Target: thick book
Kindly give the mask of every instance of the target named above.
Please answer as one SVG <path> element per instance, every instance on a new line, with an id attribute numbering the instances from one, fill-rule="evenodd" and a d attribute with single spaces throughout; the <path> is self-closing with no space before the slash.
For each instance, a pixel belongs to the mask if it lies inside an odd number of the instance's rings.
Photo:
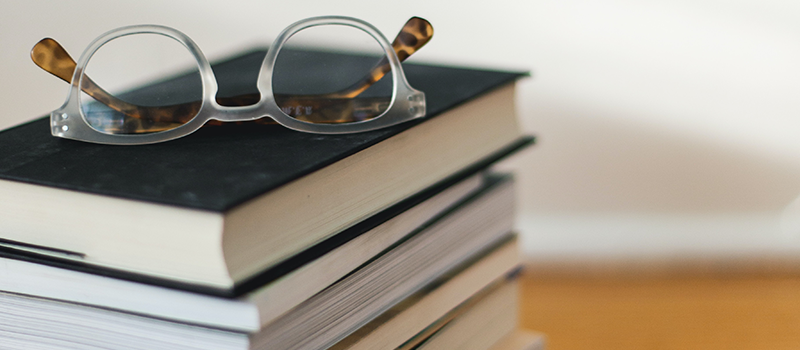
<path id="1" fill-rule="evenodd" d="M 407 298 L 368 324 L 335 345 L 329 350 L 423 350 L 444 349 L 487 350 L 493 345 L 516 328 L 517 312 L 517 291 L 516 278 L 518 274 L 515 270 L 504 277 L 496 276 L 496 281 L 478 291 L 465 286 L 450 289 L 442 288 L 426 288 Z"/>
<path id="2" fill-rule="evenodd" d="M 487 201 L 503 182 L 494 176 L 485 178 L 483 174 L 477 174 L 433 194 L 422 202 L 385 221 L 321 256 L 261 287 L 237 298 L 222 298 L 81 272 L 12 259 L 0 258 L 0 291 L 121 311 L 161 319 L 245 333 L 254 333 L 288 311 L 398 244 L 412 236 L 435 230 L 442 232 L 454 231 L 452 217 L 467 217 L 472 223 L 476 220 L 493 221 L 510 216 L 510 211 L 487 218 L 483 213 L 496 212 L 496 201 Z M 503 185 L 507 203 L 513 203 L 512 189 Z"/>
<path id="3" fill-rule="evenodd" d="M 502 181 L 424 230 L 413 235 L 318 294 L 302 303 L 257 332 L 249 333 L 162 319 L 126 311 L 26 296 L 21 294 L 0 292 L 0 329 L 4 344 L 13 344 L 10 348 L 45 349 L 49 346 L 78 349 L 100 347 L 134 349 L 268 349 L 327 349 L 413 295 L 426 295 L 433 314 L 443 314 L 502 276 L 518 268 L 520 262 L 515 236 L 510 232 L 514 217 L 508 207 L 513 205 L 514 200 L 509 181 Z"/>
<path id="4" fill-rule="evenodd" d="M 512 269 L 514 265 L 519 263 L 515 240 L 510 231 L 514 217 L 510 215 L 505 218 L 469 224 L 462 218 L 451 218 L 460 229 L 450 231 L 447 238 L 432 243 L 426 236 L 437 234 L 432 231 L 424 235 L 414 237 L 320 293 L 304 302 L 251 337 L 251 347 L 258 349 L 327 349 L 409 296 L 444 274 L 460 270 L 459 266 L 482 255 L 488 248 L 501 246 L 495 250 L 512 252 L 515 259 L 504 271 Z M 503 274 L 495 271 L 484 275 L 491 280 Z M 469 296 L 480 288 L 471 290 L 465 286 L 460 290 Z"/>
<path id="5" fill-rule="evenodd" d="M 403 65 L 411 85 L 427 94 L 427 117 L 378 131 L 344 135 L 306 134 L 270 125 L 230 125 L 205 128 L 184 138 L 160 144 L 141 146 L 104 146 L 50 137 L 48 119 L 41 119 L 0 132 L 0 247 L 5 256 L 34 260 L 219 295 L 241 295 L 254 280 L 262 281 L 265 272 L 376 214 L 397 215 L 388 210 L 421 191 L 453 181 L 491 163 L 532 142 L 532 138 L 521 136 L 514 110 L 514 82 L 525 74 L 411 64 Z M 240 93 L 253 83 L 264 52 L 255 52 L 215 65 L 221 96 L 226 89 Z"/>
<path id="6" fill-rule="evenodd" d="M 413 349 L 417 350 L 446 350 L 450 349 L 469 350 L 488 350 L 516 329 L 518 304 L 517 285 L 515 280 L 509 280 L 504 283 L 484 296 L 479 294 L 474 296 L 454 310 L 457 315 L 418 346 Z M 478 299 L 472 304 L 472 299 Z M 467 309 L 460 312 L 462 308 Z"/>

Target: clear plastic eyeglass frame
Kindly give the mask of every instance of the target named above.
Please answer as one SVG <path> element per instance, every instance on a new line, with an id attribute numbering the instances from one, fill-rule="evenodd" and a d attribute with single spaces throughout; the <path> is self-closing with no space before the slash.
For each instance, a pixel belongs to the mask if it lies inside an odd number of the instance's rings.
<path id="1" fill-rule="evenodd" d="M 267 117 L 288 128 L 303 132 L 327 134 L 358 133 L 383 128 L 425 116 L 426 106 L 424 93 L 411 87 L 407 81 L 397 54 L 386 38 L 372 25 L 359 19 L 336 16 L 306 18 L 294 23 L 280 33 L 269 48 L 259 72 L 257 87 L 261 95 L 259 103 L 243 106 L 222 106 L 215 99 L 218 88 L 216 78 L 207 59 L 196 44 L 187 36 L 179 31 L 168 27 L 155 25 L 142 25 L 123 27 L 108 32 L 95 39 L 81 55 L 73 72 L 67 99 L 63 105 L 51 113 L 51 131 L 54 136 L 95 143 L 125 145 L 148 144 L 171 140 L 185 136 L 197 130 L 209 121 L 214 120 L 226 122 L 249 121 Z M 196 115 L 188 122 L 173 129 L 145 134 L 108 134 L 92 128 L 87 121 L 81 107 L 80 96 L 83 72 L 91 58 L 100 47 L 112 40 L 129 35 L 146 33 L 162 35 L 174 39 L 187 48 L 197 63 L 202 83 L 202 104 Z M 322 25 L 340 25 L 354 27 L 367 33 L 381 45 L 390 66 L 393 84 L 392 95 L 389 107 L 380 115 L 372 119 L 338 124 L 324 124 L 301 121 L 284 113 L 275 101 L 272 86 L 273 67 L 282 47 L 292 35 L 304 29 Z"/>

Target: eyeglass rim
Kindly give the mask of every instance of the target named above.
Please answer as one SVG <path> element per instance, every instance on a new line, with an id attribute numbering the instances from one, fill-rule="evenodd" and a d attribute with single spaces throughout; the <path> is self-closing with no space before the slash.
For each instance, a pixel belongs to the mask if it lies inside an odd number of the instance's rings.
<path id="1" fill-rule="evenodd" d="M 81 55 L 74 71 L 65 103 L 51 113 L 51 132 L 54 136 L 95 143 L 123 145 L 150 144 L 176 139 L 193 133 L 209 120 L 232 121 L 247 121 L 268 117 L 287 128 L 303 132 L 323 134 L 338 134 L 371 131 L 425 116 L 425 94 L 411 87 L 407 81 L 400 61 L 389 42 L 377 28 L 360 19 L 342 16 L 323 16 L 303 19 L 288 26 L 278 35 L 270 46 L 260 68 L 256 84 L 262 98 L 258 103 L 246 106 L 221 106 L 215 101 L 218 87 L 216 78 L 208 60 L 195 42 L 185 34 L 173 28 L 160 25 L 138 25 L 122 27 L 106 32 L 91 42 Z M 110 134 L 99 131 L 89 124 L 80 105 L 80 95 L 83 73 L 88 63 L 100 47 L 115 39 L 136 34 L 154 34 L 166 36 L 183 45 L 195 59 L 201 77 L 203 96 L 199 111 L 189 122 L 170 130 L 144 134 Z M 388 109 L 381 114 L 369 120 L 338 124 L 315 124 L 295 119 L 285 114 L 278 106 L 272 93 L 272 77 L 275 61 L 283 46 L 290 37 L 301 30 L 320 25 L 342 25 L 357 28 L 372 36 L 381 46 L 390 63 L 393 85 L 392 96 Z"/>

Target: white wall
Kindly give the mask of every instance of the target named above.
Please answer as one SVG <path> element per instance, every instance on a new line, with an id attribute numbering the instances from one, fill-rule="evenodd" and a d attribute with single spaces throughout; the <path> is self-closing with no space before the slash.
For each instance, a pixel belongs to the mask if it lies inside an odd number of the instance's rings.
<path id="1" fill-rule="evenodd" d="M 436 33 L 432 42 L 411 60 L 512 69 L 532 69 L 535 77 L 520 83 L 519 108 L 525 127 L 539 136 L 538 147 L 515 161 L 520 170 L 521 198 L 520 224 L 527 253 L 533 258 L 563 258 L 729 254 L 800 253 L 800 203 L 785 209 L 800 193 L 800 3 L 791 0 L 751 1 L 592 1 L 588 0 L 486 1 L 235 1 L 221 2 L 199 1 L 0 1 L 0 98 L 4 110 L 0 115 L 0 129 L 46 114 L 64 101 L 66 85 L 35 67 L 27 57 L 32 44 L 48 35 L 60 41 L 75 57 L 98 34 L 121 25 L 153 23 L 176 27 L 191 36 L 211 59 L 257 43 L 265 44 L 282 28 L 298 19 L 316 15 L 339 14 L 365 18 L 390 36 L 413 14 L 432 21 Z"/>

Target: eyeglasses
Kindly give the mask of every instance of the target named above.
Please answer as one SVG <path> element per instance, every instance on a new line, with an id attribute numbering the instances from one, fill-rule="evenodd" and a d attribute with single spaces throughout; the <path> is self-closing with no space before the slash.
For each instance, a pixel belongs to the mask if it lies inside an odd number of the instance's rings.
<path id="1" fill-rule="evenodd" d="M 277 123 L 297 131 L 325 134 L 355 133 L 379 129 L 425 116 L 425 94 L 408 85 L 400 63 L 427 43 L 434 33 L 429 21 L 414 16 L 404 26 L 392 44 L 373 26 L 361 20 L 347 17 L 328 16 L 304 19 L 292 24 L 279 34 L 264 57 L 257 79 L 258 93 L 227 97 L 217 97 L 217 80 L 205 56 L 189 37 L 172 28 L 153 25 L 141 25 L 118 28 L 100 36 L 89 45 L 76 63 L 56 40 L 46 38 L 37 43 L 31 51 L 31 57 L 38 66 L 70 84 L 67 101 L 51 114 L 51 131 L 54 136 L 96 143 L 133 145 L 162 142 L 188 135 L 204 125 L 238 121 L 255 121 L 263 123 Z M 193 58 L 191 74 L 184 72 L 176 77 L 127 92 L 108 92 L 87 76 L 87 65 L 91 66 L 96 52 L 109 42 L 142 34 L 154 34 L 173 39 Z M 348 52 L 310 48 L 306 44 L 291 45 L 291 41 L 302 36 L 297 34 L 313 28 L 329 30 L 324 26 L 337 26 L 366 33 L 377 49 L 378 55 L 370 55 L 360 51 Z M 332 63 L 348 62 L 341 66 Z"/>

